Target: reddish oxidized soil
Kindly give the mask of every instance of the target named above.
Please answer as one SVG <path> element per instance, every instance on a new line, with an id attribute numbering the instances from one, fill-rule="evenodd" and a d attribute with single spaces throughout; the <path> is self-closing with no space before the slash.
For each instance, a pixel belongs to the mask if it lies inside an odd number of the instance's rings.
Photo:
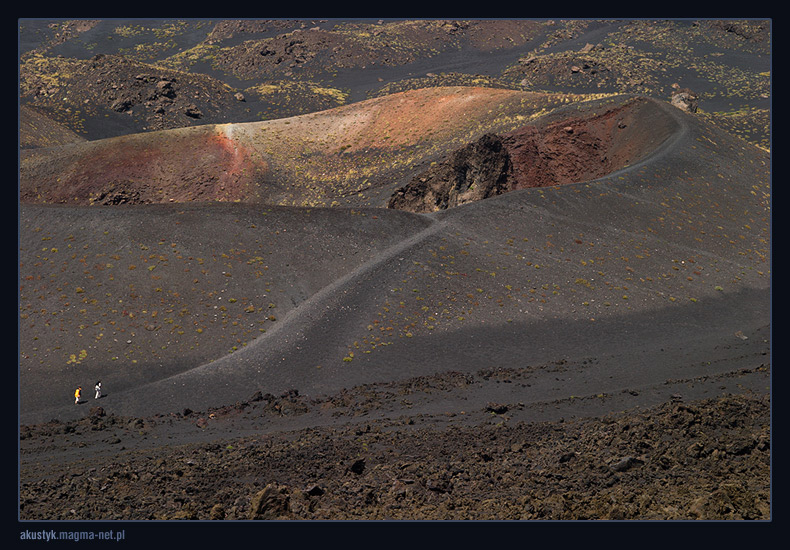
<path id="1" fill-rule="evenodd" d="M 595 179 L 624 167 L 636 157 L 646 154 L 644 134 L 639 135 L 643 139 L 622 140 L 617 134 L 628 130 L 627 118 L 632 109 L 630 105 L 608 111 L 599 116 L 562 120 L 541 128 L 537 126 L 527 126 L 506 135 L 505 143 L 513 162 L 511 189 L 558 185 Z"/>
<path id="2" fill-rule="evenodd" d="M 153 134 L 116 138 L 87 144 L 78 156 L 39 162 L 40 171 L 34 181 L 23 183 L 20 190 L 20 201 L 72 204 L 146 204 L 167 202 L 214 201 L 252 201 L 256 195 L 255 175 L 266 172 L 266 162 L 251 163 L 247 150 L 210 126 L 189 132 L 188 136 L 178 135 L 179 129 L 167 135 Z"/>

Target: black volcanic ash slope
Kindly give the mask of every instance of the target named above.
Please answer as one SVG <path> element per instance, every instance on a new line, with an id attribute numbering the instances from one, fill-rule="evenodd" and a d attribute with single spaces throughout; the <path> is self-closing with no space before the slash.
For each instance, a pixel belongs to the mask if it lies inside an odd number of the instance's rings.
<path id="1" fill-rule="evenodd" d="M 445 371 L 474 372 L 480 369 L 595 357 L 597 367 L 559 390 L 561 396 L 614 390 L 627 378 L 630 384 L 659 384 L 680 365 L 695 365 L 684 376 L 710 375 L 710 360 L 742 334 L 749 336 L 770 323 L 769 155 L 666 104 L 656 103 L 652 117 L 668 117 L 677 127 L 652 154 L 610 176 L 570 185 L 523 189 L 423 217 L 387 210 L 278 210 L 273 218 L 251 206 L 227 205 L 221 210 L 174 205 L 165 209 L 86 209 L 77 222 L 68 211 L 27 209 L 22 256 L 23 408 L 27 419 L 57 414 L 77 414 L 69 398 L 71 385 L 88 378 L 112 379 L 116 394 L 105 402 L 108 411 L 138 414 L 221 405 L 249 397 L 251 390 L 278 392 L 293 389 L 309 396 L 364 383 L 393 380 Z M 286 313 L 271 325 L 263 318 L 271 294 Z M 94 251 L 92 240 L 107 234 L 111 246 Z M 204 350 L 226 351 L 238 348 L 210 363 Z M 129 240 L 133 228 L 145 227 L 145 239 Z M 249 327 L 248 306 L 261 324 Z M 666 359 L 668 352 L 684 355 L 681 363 Z M 316 277 L 314 286 L 302 287 L 307 274 Z M 136 304 L 134 321 L 123 304 Z M 62 226 L 51 225 L 63 211 Z M 196 221 L 175 225 L 181 216 Z M 308 254 L 297 243 L 312 243 Z M 207 245 L 220 236 L 221 246 Z"/>

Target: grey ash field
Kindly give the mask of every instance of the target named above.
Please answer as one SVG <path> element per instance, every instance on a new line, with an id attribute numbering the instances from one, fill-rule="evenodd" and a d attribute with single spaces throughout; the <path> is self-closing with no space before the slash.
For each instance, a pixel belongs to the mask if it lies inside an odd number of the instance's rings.
<path id="1" fill-rule="evenodd" d="M 19 520 L 39 520 L 771 520 L 771 282 L 770 21 L 285 21 L 20 21 L 19 336 Z M 106 395 L 93 400 L 94 381 L 102 380 Z M 81 384 L 84 403 L 75 406 L 73 392 Z"/>

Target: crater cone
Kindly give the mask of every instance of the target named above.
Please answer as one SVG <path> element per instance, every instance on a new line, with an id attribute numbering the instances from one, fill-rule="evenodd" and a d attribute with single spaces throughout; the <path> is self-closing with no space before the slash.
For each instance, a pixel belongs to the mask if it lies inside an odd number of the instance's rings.
<path id="1" fill-rule="evenodd" d="M 562 109 L 533 123 L 500 135 L 488 134 L 452 153 L 446 160 L 413 177 L 408 184 L 396 190 L 387 202 L 389 208 L 425 213 L 446 209 L 520 189 L 568 184 L 596 179 L 644 159 L 677 130 L 677 123 L 660 112 L 654 102 L 641 98 L 635 98 L 625 103 L 612 106 L 605 103 L 583 112 L 578 109 Z"/>

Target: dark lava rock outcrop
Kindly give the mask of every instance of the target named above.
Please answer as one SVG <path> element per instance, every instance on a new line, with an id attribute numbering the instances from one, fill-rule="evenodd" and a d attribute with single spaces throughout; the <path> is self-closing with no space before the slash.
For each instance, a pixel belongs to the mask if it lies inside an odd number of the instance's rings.
<path id="1" fill-rule="evenodd" d="M 477 141 L 457 150 L 446 161 L 434 166 L 426 172 L 413 178 L 408 185 L 397 190 L 390 199 L 388 206 L 392 208 L 420 212 L 430 212 L 454 207 L 466 203 L 480 200 L 509 191 L 512 171 L 512 161 L 501 137 L 494 134 L 486 134 Z"/>

